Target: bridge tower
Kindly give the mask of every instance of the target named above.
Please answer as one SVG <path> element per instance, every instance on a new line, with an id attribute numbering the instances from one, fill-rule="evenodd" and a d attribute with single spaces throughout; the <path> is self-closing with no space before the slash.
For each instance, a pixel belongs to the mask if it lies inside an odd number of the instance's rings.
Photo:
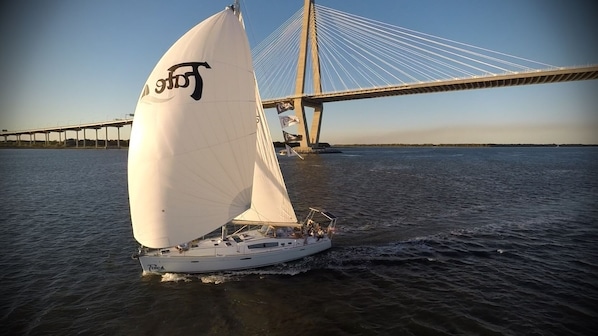
<path id="1" fill-rule="evenodd" d="M 300 145 L 296 150 L 304 153 L 311 152 L 315 149 L 319 148 L 319 142 L 321 123 L 323 111 L 323 103 L 319 102 L 311 102 L 305 99 L 305 87 L 307 64 L 308 50 L 310 50 L 313 85 L 313 90 L 314 94 L 319 94 L 322 92 L 320 72 L 320 64 L 319 59 L 315 9 L 315 0 L 304 0 L 303 18 L 299 49 L 296 81 L 295 90 L 295 97 L 293 101 L 295 113 L 299 120 L 298 132 L 301 136 Z M 307 123 L 305 111 L 306 106 L 314 109 L 311 125 L 311 133 Z"/>

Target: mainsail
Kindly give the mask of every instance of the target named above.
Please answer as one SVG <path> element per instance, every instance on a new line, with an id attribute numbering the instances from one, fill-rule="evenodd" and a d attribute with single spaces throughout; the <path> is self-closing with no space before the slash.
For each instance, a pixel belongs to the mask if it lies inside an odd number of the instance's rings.
<path id="1" fill-rule="evenodd" d="M 247 210 L 252 203 L 252 186 L 256 161 L 256 96 L 255 82 L 249 46 L 243 27 L 231 9 L 226 9 L 194 27 L 174 44 L 157 64 L 146 83 L 136 108 L 129 151 L 128 166 L 128 182 L 133 232 L 137 241 L 148 247 L 166 247 L 185 242 L 213 231 Z"/>

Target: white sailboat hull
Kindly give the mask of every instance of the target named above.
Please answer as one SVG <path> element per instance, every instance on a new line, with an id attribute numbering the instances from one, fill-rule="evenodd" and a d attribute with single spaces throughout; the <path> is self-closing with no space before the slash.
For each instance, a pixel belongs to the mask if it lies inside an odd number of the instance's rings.
<path id="1" fill-rule="evenodd" d="M 142 254 L 138 258 L 145 273 L 205 273 L 256 268 L 278 264 L 303 258 L 326 250 L 331 247 L 331 239 L 326 237 L 319 239 L 311 237 L 307 239 L 269 238 L 261 238 L 237 242 L 232 239 L 227 239 L 224 243 L 220 239 L 205 241 L 180 253 L 176 248 L 162 249 Z"/>

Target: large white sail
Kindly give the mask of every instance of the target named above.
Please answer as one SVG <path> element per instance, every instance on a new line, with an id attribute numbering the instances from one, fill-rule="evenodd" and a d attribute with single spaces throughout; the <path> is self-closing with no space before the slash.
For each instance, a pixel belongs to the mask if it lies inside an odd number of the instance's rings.
<path id="1" fill-rule="evenodd" d="M 257 103 L 256 108 L 257 122 L 257 154 L 255 165 L 253 184 L 253 195 L 250 209 L 235 219 L 239 221 L 251 221 L 268 222 L 281 224 L 288 223 L 297 223 L 297 218 L 290 200 L 277 158 L 259 94 L 259 90 L 256 89 L 256 99 Z"/>
<path id="2" fill-rule="evenodd" d="M 128 166 L 128 183 L 134 237 L 142 244 L 149 247 L 166 247 L 185 242 L 210 232 L 231 220 L 248 209 L 251 203 L 256 151 L 256 92 L 249 44 L 242 26 L 231 9 L 226 9 L 194 27 L 174 44 L 157 64 L 147 81 L 136 108 L 129 151 Z"/>

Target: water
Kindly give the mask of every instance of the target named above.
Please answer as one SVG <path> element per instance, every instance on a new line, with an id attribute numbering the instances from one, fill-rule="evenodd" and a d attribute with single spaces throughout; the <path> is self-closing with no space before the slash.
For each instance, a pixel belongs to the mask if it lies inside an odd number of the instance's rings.
<path id="1" fill-rule="evenodd" d="M 598 328 L 598 148 L 580 148 L 350 148 L 341 153 L 307 158 L 304 162 L 296 158 L 280 158 L 289 191 L 300 217 L 310 205 L 323 206 L 340 217 L 333 249 L 301 261 L 258 270 L 204 275 L 142 276 L 139 264 L 129 257 L 138 245 L 132 237 L 126 186 L 126 150 L 0 150 L 1 225 L 0 242 L 6 252 L 1 255 L 0 317 L 5 335 L 170 335 L 179 334 L 232 335 L 591 335 Z"/>

